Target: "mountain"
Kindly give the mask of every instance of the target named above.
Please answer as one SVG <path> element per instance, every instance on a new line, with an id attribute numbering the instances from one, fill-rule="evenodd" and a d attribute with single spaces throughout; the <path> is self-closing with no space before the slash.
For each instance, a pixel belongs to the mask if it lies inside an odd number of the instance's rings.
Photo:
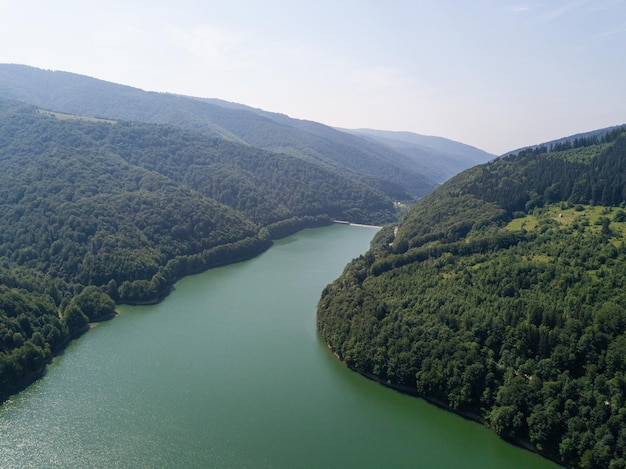
<path id="1" fill-rule="evenodd" d="M 275 114 L 254 112 L 243 106 L 230 106 L 216 105 L 214 101 L 169 94 L 149 92 L 66 72 L 47 71 L 25 66 L 2 64 L 0 68 L 0 97 L 19 100 L 49 110 L 77 115 L 151 123 L 168 124 L 250 145 L 259 148 L 291 155 L 339 173 L 350 175 L 384 192 L 392 198 L 408 200 L 425 195 L 435 187 L 436 183 L 416 172 L 407 159 L 387 148 L 381 154 L 365 143 L 327 127 L 328 133 L 335 134 L 333 138 L 321 137 L 318 132 L 310 132 L 299 121 L 286 119 Z M 316 128 L 325 127 L 317 123 Z"/>
<path id="2" fill-rule="evenodd" d="M 409 158 L 412 164 L 418 172 L 435 181 L 441 183 L 469 167 L 484 163 L 495 158 L 497 156 L 471 146 L 440 137 L 421 135 L 409 132 L 387 131 L 368 129 L 359 129 L 353 130 L 343 129 L 346 132 L 363 137 L 387 146 Z"/>
<path id="3" fill-rule="evenodd" d="M 426 136 L 408 132 L 399 132 L 368 129 L 336 129 L 315 122 L 290 118 L 283 114 L 273 113 L 239 104 L 227 102 L 217 99 L 207 99 L 203 101 L 232 109 L 247 110 L 276 121 L 281 124 L 303 130 L 340 144 L 347 144 L 360 148 L 366 152 L 374 152 L 400 164 L 403 168 L 415 171 L 438 184 L 443 182 L 459 172 L 472 166 L 486 162 L 497 156 L 474 147 L 441 137 Z"/>
<path id="4" fill-rule="evenodd" d="M 573 467 L 621 467 L 626 459 L 626 298 L 626 145 L 626 127 L 589 135 L 574 145 L 539 146 L 471 168 L 447 181 L 407 210 L 395 227 L 386 227 L 377 234 L 369 251 L 347 267 L 342 275 L 325 289 L 318 306 L 317 326 L 321 335 L 335 354 L 350 367 L 382 383 L 425 398 L 461 414 L 483 422 L 501 436 Z"/>
<path id="5" fill-rule="evenodd" d="M 167 125 L 94 118 L 48 111 L 20 102 L 0 99 L 0 316 L 0 399 L 8 395 L 40 371 L 48 359 L 72 338 L 87 329 L 89 322 L 113 316 L 115 303 L 156 301 L 180 276 L 249 258 L 268 248 L 273 240 L 298 230 L 330 223 L 335 218 L 378 224 L 393 221 L 397 216 L 393 201 L 370 186 L 296 157 L 267 151 L 222 138 Z"/>
<path id="6" fill-rule="evenodd" d="M 319 165 L 327 169 L 357 178 L 396 200 L 410 200 L 424 196 L 444 180 L 462 170 L 492 157 L 468 146 L 441 139 L 453 148 L 433 143 L 438 140 L 433 137 L 422 137 L 432 143 L 402 145 L 398 148 L 394 148 L 394 139 L 390 142 L 333 128 L 319 123 L 291 118 L 287 116 L 217 99 L 207 99 L 145 91 L 67 72 L 43 70 L 22 65 L 0 64 L 0 97 L 19 100 L 49 110 L 78 115 L 173 125 L 246 144 L 270 151 L 285 153 Z"/>
<path id="7" fill-rule="evenodd" d="M 149 279 L 172 258 L 199 254 L 214 247 L 257 236 L 265 229 L 266 237 L 272 238 L 294 229 L 304 220 L 340 218 L 366 223 L 381 223 L 395 218 L 393 202 L 382 194 L 363 184 L 298 159 L 170 126 L 91 119 L 45 111 L 17 102 L 0 100 L 0 160 L 4 169 L 0 176 L 0 202 L 2 221 L 0 228 L 0 256 L 5 256 L 10 265 L 33 266 L 45 274 L 84 284 L 102 285 L 112 279 L 118 282 Z M 135 258 L 137 265 L 131 269 L 126 259 L 117 270 L 115 257 L 103 252 L 101 244 L 117 232 L 117 244 L 126 246 L 119 253 Z M 66 250 L 71 243 L 71 250 L 52 262 L 61 247 Z M 80 272 L 92 260 L 91 272 Z M 67 265 L 67 256 L 77 258 Z M 68 229 L 68 219 L 74 220 Z"/>

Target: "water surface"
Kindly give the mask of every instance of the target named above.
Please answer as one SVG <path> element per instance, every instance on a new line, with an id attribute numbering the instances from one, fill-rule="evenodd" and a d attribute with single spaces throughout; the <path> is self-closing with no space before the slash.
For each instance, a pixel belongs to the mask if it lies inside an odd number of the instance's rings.
<path id="1" fill-rule="evenodd" d="M 323 287 L 339 275 L 347 262 L 366 250 L 376 230 L 338 225 L 303 232 L 278 242 L 272 249 L 255 259 L 186 278 L 176 284 L 175 291 L 157 306 L 120 307 L 120 317 L 99 325 L 68 347 L 42 379 L 0 407 L 0 468 L 336 468 L 399 467 L 426 468 L 547 468 L 556 466 L 538 456 L 505 443 L 485 428 L 419 400 L 383 387 L 352 372 L 338 362 L 319 339 L 315 330 L 315 308 Z"/>

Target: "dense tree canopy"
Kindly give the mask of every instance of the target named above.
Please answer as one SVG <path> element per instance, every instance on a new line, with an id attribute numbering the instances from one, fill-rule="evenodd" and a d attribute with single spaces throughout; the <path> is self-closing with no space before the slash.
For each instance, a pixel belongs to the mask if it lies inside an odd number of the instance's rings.
<path id="1" fill-rule="evenodd" d="M 543 453 L 570 465 L 584 467 L 626 467 L 626 293 L 626 216 L 621 208 L 626 204 L 626 137 L 622 130 L 599 139 L 564 148 L 531 150 L 466 171 L 415 205 L 402 218 L 396 230 L 386 227 L 376 237 L 369 252 L 351 263 L 340 278 L 324 290 L 318 311 L 318 330 L 336 354 L 350 366 L 391 385 L 402 387 L 460 412 L 469 413 L 482 420 L 504 438 L 527 443 Z"/>
<path id="2" fill-rule="evenodd" d="M 164 93 L 149 92 L 72 73 L 44 70 L 16 64 L 0 64 L 0 98 L 15 99 L 46 109 L 77 115 L 156 124 L 165 124 L 224 139 L 273 152 L 288 154 L 319 168 L 346 175 L 378 189 L 394 199 L 412 200 L 431 191 L 437 184 L 420 173 L 414 160 L 387 146 L 376 145 L 368 139 L 359 138 L 321 124 L 293 119 L 280 115 L 217 100 L 208 100 Z M 438 165 L 439 155 L 436 151 L 429 159 Z"/>

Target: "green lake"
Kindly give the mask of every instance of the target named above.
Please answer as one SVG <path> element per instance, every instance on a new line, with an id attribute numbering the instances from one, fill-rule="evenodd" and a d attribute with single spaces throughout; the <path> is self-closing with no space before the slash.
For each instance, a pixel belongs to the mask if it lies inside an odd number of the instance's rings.
<path id="1" fill-rule="evenodd" d="M 167 298 L 155 306 L 120 307 L 118 318 L 98 325 L 67 348 L 52 364 L 44 377 L 0 406 L 0 467 L 5 468 L 515 468 L 545 468 L 557 466 L 532 453 L 507 444 L 482 426 L 363 378 L 338 362 L 315 332 L 316 305 L 323 287 L 339 275 L 347 262 L 367 250 L 375 229 L 337 225 L 303 232 L 277 242 L 270 250 L 255 259 L 182 279 Z"/>

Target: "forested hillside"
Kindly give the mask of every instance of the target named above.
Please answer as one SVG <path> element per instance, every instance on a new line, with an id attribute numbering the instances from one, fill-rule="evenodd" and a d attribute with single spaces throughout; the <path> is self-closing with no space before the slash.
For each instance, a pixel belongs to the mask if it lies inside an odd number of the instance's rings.
<path id="1" fill-rule="evenodd" d="M 306 227 L 330 223 L 333 218 L 376 224 L 392 221 L 397 215 L 392 200 L 367 185 L 302 160 L 170 126 L 99 120 L 44 111 L 19 102 L 0 100 L 0 305 L 0 398 L 16 390 L 72 337 L 87 329 L 88 322 L 111 317 L 116 302 L 156 301 L 180 276 L 251 257 L 268 248 L 272 240 Z"/>
<path id="2" fill-rule="evenodd" d="M 224 102 L 146 91 L 71 73 L 48 71 L 20 65 L 0 64 L 0 97 L 23 101 L 44 109 L 77 115 L 171 125 L 267 150 L 288 154 L 323 168 L 361 181 L 397 200 L 413 200 L 428 193 L 436 186 L 435 182 L 416 171 L 412 160 L 388 147 L 374 145 L 366 140 L 343 133 L 324 125 L 293 119 L 277 114 L 256 112 L 244 106 L 229 106 Z M 472 166 L 470 161 L 465 167 Z"/>
<path id="3" fill-rule="evenodd" d="M 334 352 L 349 366 L 384 383 L 421 395 L 453 410 L 483 421 L 502 437 L 529 446 L 568 465 L 580 467 L 626 467 L 626 211 L 626 135 L 623 127 L 604 134 L 577 139 L 560 145 L 538 147 L 465 171 L 407 210 L 396 228 L 383 228 L 376 237 L 369 252 L 352 262 L 341 277 L 324 290 L 318 309 L 318 330 Z"/>

